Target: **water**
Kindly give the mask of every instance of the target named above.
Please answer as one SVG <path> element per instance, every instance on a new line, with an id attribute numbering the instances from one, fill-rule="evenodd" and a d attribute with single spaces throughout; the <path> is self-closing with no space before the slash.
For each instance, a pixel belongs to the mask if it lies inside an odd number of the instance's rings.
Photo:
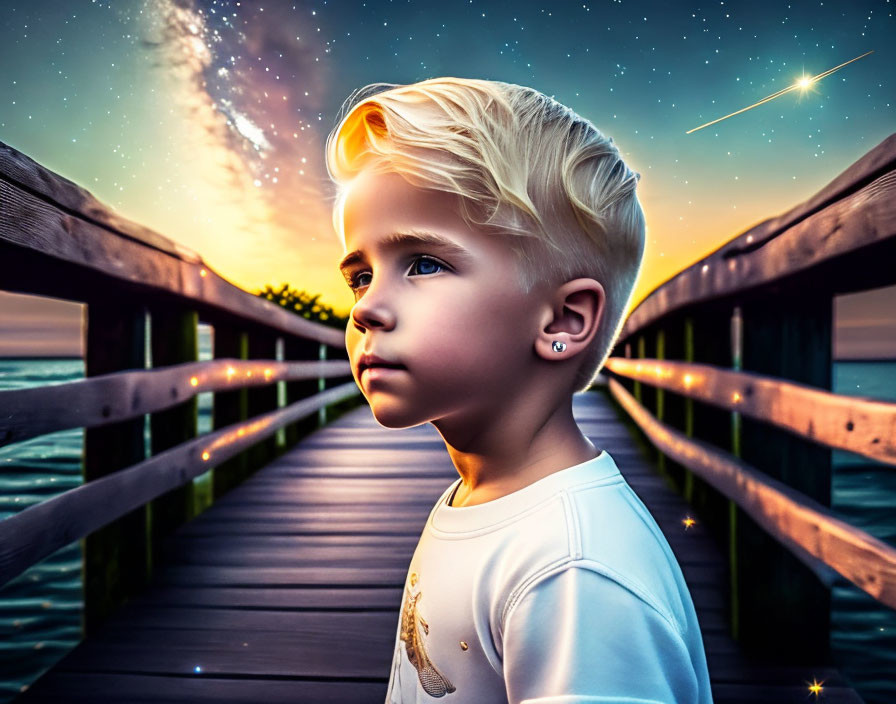
<path id="1" fill-rule="evenodd" d="M 0 704 L 11 701 L 20 691 L 70 651 L 81 640 L 81 545 L 77 540 L 28 570 L 0 590 Z M 831 649 L 837 666 L 869 704 L 885 704 L 896 700 L 896 612 L 880 605 L 865 593 L 845 582 L 833 587 Z M 81 483 L 80 455 L 83 430 L 77 429 L 55 433 L 0 449 L 0 519 Z M 896 470 L 849 453 L 834 450 L 833 508 L 852 524 L 890 544 L 896 545 Z M 896 362 L 837 362 L 834 366 L 834 390 L 838 393 L 896 401 Z M 29 387 L 64 382 L 84 377 L 82 360 L 0 360 L 0 389 Z M 211 424 L 211 394 L 200 394 L 199 432 L 208 432 Z M 201 338 L 200 359 L 211 358 L 207 339 Z"/>
<path id="2" fill-rule="evenodd" d="M 81 570 L 82 559 L 80 542 L 76 541 L 59 550 L 0 588 L 0 701 L 9 702 L 25 687 L 72 649 L 82 638 L 81 616 L 83 605 Z M 0 448 L 0 519 L 6 518 L 29 506 L 80 485 L 82 480 L 80 461 L 83 429 L 70 429 Z M 56 384 L 83 377 L 84 365 L 81 359 L 65 360 L 0 360 L 0 390 Z"/>
<path id="3" fill-rule="evenodd" d="M 79 643 L 83 635 L 82 549 L 80 540 L 63 547 L 0 588 L 0 704 L 10 702 Z M 0 448 L 0 520 L 81 484 L 81 460 L 83 429 L 75 428 L 42 436 Z M 84 364 L 82 359 L 0 359 L 0 390 L 36 387 L 73 381 L 84 377 Z M 212 393 L 198 394 L 198 430 L 200 434 L 211 430 Z M 194 478 L 198 503 L 210 503 L 211 473 Z M 211 359 L 211 332 L 206 326 L 200 325 L 199 360 Z M 145 438 L 148 449 L 150 437 L 147 416 Z"/>
<path id="4" fill-rule="evenodd" d="M 842 673 L 848 677 L 868 704 L 882 704 L 896 701 L 896 611 L 881 605 L 863 591 L 845 580 L 832 588 L 831 641 L 832 655 Z M 896 545 L 896 468 L 848 452 L 834 450 L 832 454 L 833 465 L 832 486 L 832 508 L 852 525 L 891 545 Z M 896 401 L 896 361 L 838 362 L 834 364 L 834 390 L 840 394 L 870 397 L 879 400 Z"/>

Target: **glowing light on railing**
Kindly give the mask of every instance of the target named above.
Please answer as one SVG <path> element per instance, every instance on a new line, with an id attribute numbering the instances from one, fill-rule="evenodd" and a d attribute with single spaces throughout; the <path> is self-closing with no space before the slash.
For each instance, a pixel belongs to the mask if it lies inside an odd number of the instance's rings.
<path id="1" fill-rule="evenodd" d="M 240 428 L 237 433 L 238 437 L 242 437 L 244 434 L 246 429 Z"/>
<path id="2" fill-rule="evenodd" d="M 642 364 L 638 363 L 640 364 L 636 364 L 636 368 L 635 366 L 636 372 L 640 372 L 642 369 Z"/>
<path id="3" fill-rule="evenodd" d="M 195 387 L 198 386 L 199 381 L 198 377 L 194 376 L 190 378 L 190 382 L 191 386 Z"/>
<path id="4" fill-rule="evenodd" d="M 732 260 L 729 261 L 729 270 L 733 270 L 736 266 L 736 261 L 732 259 Z"/>
<path id="5" fill-rule="evenodd" d="M 685 530 L 686 530 L 696 523 L 695 519 L 694 519 L 689 516 L 686 517 L 686 518 L 682 520 L 682 522 L 685 526 Z"/>
<path id="6" fill-rule="evenodd" d="M 734 403 L 739 403 L 742 399 L 742 398 L 739 392 L 735 391 L 732 395 L 732 399 Z"/>
<path id="7" fill-rule="evenodd" d="M 232 377 L 236 374 L 236 370 L 232 367 L 228 367 L 227 372 L 228 381 L 230 381 Z"/>
<path id="8" fill-rule="evenodd" d="M 204 278 L 205 277 L 207 276 L 207 270 L 203 268 L 200 271 L 200 276 Z"/>
<path id="9" fill-rule="evenodd" d="M 694 381 L 693 375 L 689 373 L 686 373 L 683 378 L 683 381 L 686 388 L 690 388 Z"/>
<path id="10" fill-rule="evenodd" d="M 210 453 L 207 451 L 203 451 L 202 456 L 201 456 L 204 461 L 207 461 L 210 457 Z"/>
<path id="11" fill-rule="evenodd" d="M 252 371 L 250 370 L 248 371 L 247 372 L 247 377 L 251 377 L 252 375 Z"/>
<path id="12" fill-rule="evenodd" d="M 268 368 L 264 370 L 264 374 L 267 381 L 273 373 L 273 372 L 270 368 Z"/>
<path id="13" fill-rule="evenodd" d="M 750 243 L 753 241 L 753 235 L 748 235 L 745 242 Z"/>
<path id="14" fill-rule="evenodd" d="M 654 372 L 657 377 L 662 377 L 663 373 L 663 368 L 659 365 L 655 365 L 654 368 Z"/>
<path id="15" fill-rule="evenodd" d="M 702 275 L 703 274 L 707 273 L 709 266 L 708 264 L 704 264 L 701 270 Z"/>

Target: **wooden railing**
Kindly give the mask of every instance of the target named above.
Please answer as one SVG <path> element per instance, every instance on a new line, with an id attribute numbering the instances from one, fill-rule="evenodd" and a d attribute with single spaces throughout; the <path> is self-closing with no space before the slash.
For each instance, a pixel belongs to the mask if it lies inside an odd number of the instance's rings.
<path id="1" fill-rule="evenodd" d="M 810 200 L 745 232 L 655 289 L 630 315 L 606 364 L 609 390 L 656 449 L 659 466 L 687 497 L 730 558 L 732 630 L 749 651 L 771 655 L 782 661 L 828 658 L 830 587 L 839 575 L 890 608 L 896 608 L 896 549 L 847 523 L 831 510 L 831 448 L 839 448 L 891 466 L 896 465 L 896 404 L 832 393 L 832 321 L 834 296 L 896 283 L 896 138 L 895 134 L 873 149 Z"/>
<path id="2" fill-rule="evenodd" d="M 192 252 L 159 235 L 123 219 L 96 201 L 89 193 L 0 142 L 0 289 L 85 302 L 85 380 L 31 389 L 0 391 L 0 446 L 68 428 L 84 427 L 83 484 L 0 521 L 0 586 L 71 541 L 84 538 L 84 632 L 90 633 L 129 596 L 141 590 L 150 578 L 163 538 L 204 508 L 194 495 L 193 478 L 211 471 L 213 501 L 317 427 L 320 409 L 339 412 L 360 402 L 359 389 L 351 377 L 342 330 L 305 319 L 225 281 Z M 197 437 L 197 394 L 213 392 L 213 432 Z M 214 361 L 198 362 L 198 322 L 214 327 Z M 151 451 L 147 457 L 144 432 L 146 415 L 150 417 Z M 285 382 L 286 406 L 278 406 L 277 382 Z"/>

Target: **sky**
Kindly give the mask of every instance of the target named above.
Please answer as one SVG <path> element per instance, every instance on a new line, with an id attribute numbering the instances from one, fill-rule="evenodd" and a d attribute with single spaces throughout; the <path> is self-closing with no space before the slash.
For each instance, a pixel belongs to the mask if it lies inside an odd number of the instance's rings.
<path id="1" fill-rule="evenodd" d="M 896 26 L 889 1 L 817 2 L 488 2 L 483 0 L 319 2 L 184 0 L 4 0 L 0 35 L 0 140 L 85 188 L 114 210 L 198 252 L 217 274 L 250 291 L 284 284 L 316 294 L 343 314 L 354 300 L 336 266 L 343 252 L 330 222 L 334 192 L 323 162 L 323 146 L 343 101 L 356 88 L 375 82 L 407 83 L 442 75 L 494 79 L 531 86 L 563 102 L 613 138 L 629 165 L 641 174 L 639 197 L 648 219 L 645 261 L 630 309 L 662 282 L 755 224 L 805 201 L 895 130 Z M 0 294 L 0 356 L 79 354 L 80 306 Z M 894 288 L 843 302 L 839 343 L 842 356 L 896 357 Z M 692 129 L 873 50 L 867 55 L 809 86 L 687 135 Z"/>

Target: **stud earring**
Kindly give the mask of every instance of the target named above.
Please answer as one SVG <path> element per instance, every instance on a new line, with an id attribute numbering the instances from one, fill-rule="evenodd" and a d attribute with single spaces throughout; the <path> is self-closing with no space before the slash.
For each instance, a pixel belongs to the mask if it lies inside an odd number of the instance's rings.
<path id="1" fill-rule="evenodd" d="M 552 344 L 552 349 L 556 352 L 563 352 L 567 347 L 566 343 L 559 341 L 555 340 Z"/>

